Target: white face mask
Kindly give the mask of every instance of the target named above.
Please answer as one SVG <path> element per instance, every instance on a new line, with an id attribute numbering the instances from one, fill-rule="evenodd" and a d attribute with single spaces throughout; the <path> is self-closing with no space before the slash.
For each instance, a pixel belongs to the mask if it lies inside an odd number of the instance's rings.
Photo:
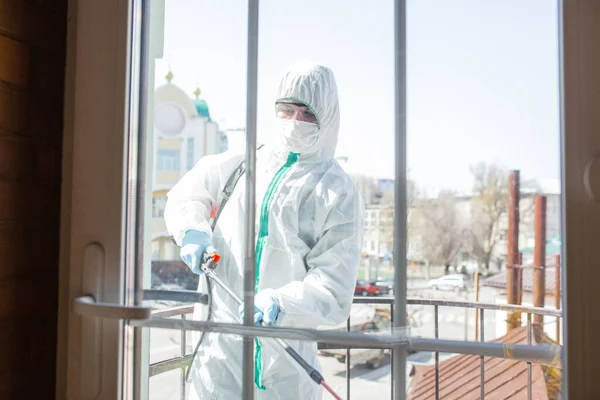
<path id="1" fill-rule="evenodd" d="M 317 124 L 300 121 L 277 118 L 276 123 L 277 130 L 283 144 L 290 152 L 297 153 L 303 153 L 309 149 L 317 142 L 319 135 L 319 130 Z"/>

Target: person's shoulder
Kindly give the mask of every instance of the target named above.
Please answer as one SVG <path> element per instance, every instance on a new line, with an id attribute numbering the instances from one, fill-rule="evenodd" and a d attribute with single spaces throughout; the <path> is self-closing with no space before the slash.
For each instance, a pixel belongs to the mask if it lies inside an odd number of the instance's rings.
<path id="1" fill-rule="evenodd" d="M 364 218 L 364 203 L 361 195 L 351 178 L 343 168 L 337 161 L 333 160 L 329 167 L 321 179 L 322 189 L 326 189 L 320 193 L 326 193 L 328 207 L 330 209 L 330 215 L 338 215 L 342 214 L 356 218 L 360 221 Z M 331 213 L 334 209 L 338 211 L 335 213 Z"/>
<path id="2" fill-rule="evenodd" d="M 351 178 L 343 168 L 336 160 L 332 160 L 330 165 L 325 174 L 324 178 L 331 182 L 335 182 L 337 186 L 341 189 L 343 189 L 347 192 L 354 192 L 359 193 Z"/>
<path id="3" fill-rule="evenodd" d="M 359 192 L 351 178 L 336 160 L 332 160 L 329 166 L 321 178 L 320 183 L 325 187 L 326 187 L 330 194 L 335 194 L 338 201 L 354 199 L 361 200 L 361 197 Z"/>

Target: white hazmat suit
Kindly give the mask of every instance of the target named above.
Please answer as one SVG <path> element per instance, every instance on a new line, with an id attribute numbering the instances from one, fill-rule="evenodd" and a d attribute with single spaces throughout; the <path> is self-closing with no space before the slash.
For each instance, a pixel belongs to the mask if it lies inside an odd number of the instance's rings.
<path id="1" fill-rule="evenodd" d="M 348 318 L 352 302 L 363 240 L 364 206 L 359 194 L 349 178 L 334 158 L 339 128 L 339 107 L 336 83 L 332 70 L 306 61 L 295 64 L 284 76 L 278 88 L 277 100 L 286 99 L 307 105 L 318 118 L 318 130 L 303 137 L 297 134 L 306 131 L 293 121 L 280 124 L 274 139 L 257 152 L 256 191 L 257 206 L 256 215 L 256 288 L 257 292 L 269 290 L 279 303 L 280 309 L 275 326 L 306 328 L 338 325 Z M 239 297 L 243 298 L 244 225 L 246 218 L 245 181 L 241 178 L 221 214 L 214 232 L 210 228 L 210 215 L 220 203 L 223 186 L 245 155 L 226 153 L 204 157 L 177 184 L 169 193 L 164 215 L 169 232 L 180 247 L 185 232 L 192 229 L 204 232 L 212 237 L 212 243 L 222 257 L 215 272 Z M 242 338 L 234 335 L 211 333 L 205 336 L 194 362 L 191 374 L 192 386 L 189 398 L 234 400 L 242 397 Z M 269 338 L 259 339 L 263 358 L 256 361 L 255 372 L 264 389 L 255 388 L 255 399 L 321 399 L 322 391 L 292 359 Z M 212 284 L 212 322 L 240 323 L 238 305 L 219 287 Z M 291 340 L 290 344 L 307 362 L 319 370 L 316 342 Z M 194 313 L 194 319 L 207 319 L 206 306 L 198 305 Z M 205 282 L 201 278 L 198 292 L 206 292 Z"/>

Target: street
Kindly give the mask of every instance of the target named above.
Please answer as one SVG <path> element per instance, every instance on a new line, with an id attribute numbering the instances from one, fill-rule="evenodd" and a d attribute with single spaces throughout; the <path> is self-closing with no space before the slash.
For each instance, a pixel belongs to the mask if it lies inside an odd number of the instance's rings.
<path id="1" fill-rule="evenodd" d="M 371 397 L 382 398 L 391 398 L 391 369 L 389 355 L 386 355 L 379 367 L 370 369 L 364 364 L 351 364 L 350 375 L 351 398 L 358 399 Z M 439 339 L 474 340 L 475 310 L 450 307 L 439 307 L 438 317 L 439 321 Z M 150 359 L 151 363 L 179 356 L 182 336 L 179 330 L 152 329 Z M 179 369 L 151 377 L 149 384 L 149 400 L 172 400 L 181 399 L 181 373 Z M 408 310 L 408 320 L 411 336 L 434 338 L 435 334 L 434 306 L 409 305 Z M 346 398 L 346 365 L 333 357 L 319 357 L 326 382 L 339 394 Z M 473 292 L 457 293 L 425 289 L 426 281 L 416 281 L 410 283 L 409 297 L 465 301 L 473 301 Z M 433 355 L 429 352 L 420 352 L 409 355 L 406 369 L 407 383 L 411 382 L 408 376 L 412 365 L 429 365 L 433 363 Z M 490 333 L 485 337 L 491 338 L 495 328 L 495 319 L 494 312 L 488 311 L 485 315 L 485 331 Z M 479 300 L 485 302 L 493 302 L 490 292 L 482 291 Z M 192 352 L 195 345 L 190 338 L 191 333 L 187 333 L 186 343 L 188 353 Z M 453 355 L 441 354 L 439 359 L 443 360 Z M 325 394 L 324 399 L 332 398 L 329 394 Z M 362 350 L 353 350 L 354 353 Z"/>

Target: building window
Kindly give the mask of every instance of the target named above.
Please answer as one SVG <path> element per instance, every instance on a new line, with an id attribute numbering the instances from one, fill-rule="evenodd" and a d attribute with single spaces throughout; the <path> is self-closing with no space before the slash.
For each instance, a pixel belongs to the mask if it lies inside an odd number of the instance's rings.
<path id="1" fill-rule="evenodd" d="M 152 241 L 152 261 L 156 261 L 160 260 L 160 243 L 157 241 Z"/>
<path id="2" fill-rule="evenodd" d="M 222 132 L 217 132 L 218 142 L 219 143 L 217 153 L 222 153 L 228 150 L 228 138 L 226 134 Z"/>
<path id="3" fill-rule="evenodd" d="M 191 137 L 187 139 L 187 169 L 188 171 L 192 169 L 194 165 L 194 139 L 195 138 Z"/>
<path id="4" fill-rule="evenodd" d="M 167 200 L 167 196 L 162 196 L 158 197 L 153 197 L 152 202 L 152 214 L 153 218 L 163 218 L 164 216 L 164 212 Z"/>
<path id="5" fill-rule="evenodd" d="M 158 149 L 157 168 L 158 171 L 180 171 L 180 150 L 176 150 Z"/>

